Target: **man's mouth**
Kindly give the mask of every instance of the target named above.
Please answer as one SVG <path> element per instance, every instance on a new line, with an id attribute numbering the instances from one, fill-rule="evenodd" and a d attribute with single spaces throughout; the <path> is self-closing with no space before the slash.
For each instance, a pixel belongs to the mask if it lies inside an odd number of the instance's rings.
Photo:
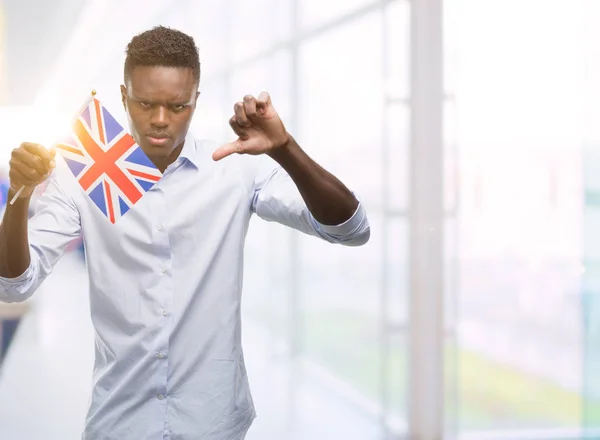
<path id="1" fill-rule="evenodd" d="M 160 135 L 147 135 L 147 138 L 151 144 L 156 145 L 163 145 L 167 143 L 169 139 L 169 137 L 168 136 Z"/>

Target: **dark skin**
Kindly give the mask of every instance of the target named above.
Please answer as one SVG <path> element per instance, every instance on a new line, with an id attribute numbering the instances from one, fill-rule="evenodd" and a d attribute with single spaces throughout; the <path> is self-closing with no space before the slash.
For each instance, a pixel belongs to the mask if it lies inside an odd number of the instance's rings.
<path id="1" fill-rule="evenodd" d="M 238 139 L 219 148 L 213 154 L 214 161 L 222 160 L 232 154 L 268 155 L 286 170 L 296 185 L 308 208 L 318 222 L 328 225 L 341 224 L 349 219 L 358 207 L 358 202 L 344 184 L 309 157 L 286 130 L 273 106 L 269 94 L 263 91 L 257 98 L 248 95 L 234 105 L 234 114 L 229 122 Z M 121 87 L 122 101 L 128 116 L 132 136 L 161 172 L 177 159 L 180 153 L 195 110 L 198 97 L 198 84 L 189 68 L 151 67 L 135 67 Z M 13 278 L 22 274 L 30 264 L 28 236 L 28 211 L 30 199 L 35 187 L 47 179 L 54 167 L 54 153 L 37 144 L 25 143 L 13 151 L 10 163 L 10 200 L 21 186 L 26 187 L 14 205 L 8 205 L 0 229 L 0 276 Z"/>
<path id="2" fill-rule="evenodd" d="M 349 220 L 358 207 L 358 202 L 345 185 L 306 154 L 291 135 L 287 132 L 282 121 L 272 105 L 271 98 L 267 92 L 262 92 L 258 98 L 248 95 L 234 105 L 234 114 L 229 122 L 232 129 L 239 136 L 236 141 L 223 145 L 213 153 L 213 160 L 220 160 L 234 153 L 255 155 L 266 154 L 282 166 L 294 181 L 309 210 L 316 220 L 325 225 L 337 225 Z"/>
<path id="3" fill-rule="evenodd" d="M 50 151 L 38 144 L 24 143 L 18 148 L 13 150 L 9 164 L 10 189 L 8 193 L 8 200 L 12 200 L 15 194 L 21 187 L 25 187 L 20 196 L 13 205 L 7 205 L 2 223 L 0 225 L 0 276 L 12 278 L 17 277 L 25 271 L 30 263 L 30 255 L 28 237 L 28 216 L 29 202 L 35 187 L 47 179 L 55 165 L 54 160 L 55 151 Z"/>
<path id="4" fill-rule="evenodd" d="M 186 68 L 178 68 L 138 66 L 125 79 L 125 85 L 121 85 L 121 94 L 124 107 L 128 117 L 131 134 L 142 149 L 160 171 L 164 172 L 167 167 L 176 160 L 180 153 L 194 113 L 199 94 L 197 81 L 193 77 L 192 69 Z M 152 143 L 152 138 L 158 139 L 166 137 L 164 143 Z"/>

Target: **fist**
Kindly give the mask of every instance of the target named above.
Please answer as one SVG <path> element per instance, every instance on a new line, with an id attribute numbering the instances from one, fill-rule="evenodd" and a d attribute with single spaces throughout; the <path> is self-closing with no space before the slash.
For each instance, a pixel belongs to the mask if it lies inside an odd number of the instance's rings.
<path id="1" fill-rule="evenodd" d="M 220 146 L 213 154 L 213 160 L 220 160 L 234 153 L 255 155 L 271 153 L 285 145 L 289 140 L 289 136 L 281 120 L 272 103 L 270 96 L 267 92 L 263 92 L 256 98 L 251 95 L 247 95 L 243 98 L 243 102 L 237 102 L 234 106 L 234 114 L 229 121 L 230 126 L 238 137 L 236 141 Z"/>
<path id="2" fill-rule="evenodd" d="M 9 175 L 11 192 L 16 193 L 21 187 L 25 187 L 19 197 L 24 198 L 30 197 L 37 186 L 48 178 L 55 167 L 55 150 L 50 151 L 38 144 L 30 143 L 23 143 L 20 147 L 13 150 L 9 165 Z"/>

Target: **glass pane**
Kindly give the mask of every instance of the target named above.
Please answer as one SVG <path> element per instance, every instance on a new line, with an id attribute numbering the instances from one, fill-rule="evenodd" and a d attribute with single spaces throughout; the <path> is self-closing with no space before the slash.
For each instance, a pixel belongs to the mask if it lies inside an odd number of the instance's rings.
<path id="1" fill-rule="evenodd" d="M 7 105 L 9 100 L 8 89 L 8 68 L 6 64 L 7 60 L 7 47 L 8 45 L 6 41 L 7 34 L 6 27 L 6 21 L 7 19 L 2 2 L 0 2 L 0 106 Z"/>
<path id="2" fill-rule="evenodd" d="M 190 28 L 186 30 L 195 37 L 195 41 L 199 49 L 201 63 L 202 75 L 205 79 L 224 69 L 231 62 L 232 58 L 230 49 L 233 43 L 231 37 L 231 15 L 226 2 L 202 2 L 190 1 L 188 9 L 189 16 L 187 26 Z"/>
<path id="3" fill-rule="evenodd" d="M 547 159 L 527 150 L 527 144 L 516 154 L 491 154 L 485 159 L 468 163 L 468 154 L 462 153 L 461 172 L 465 174 L 481 173 L 484 177 L 480 189 L 482 206 L 469 212 L 467 197 L 463 197 L 460 216 L 460 254 L 459 307 L 461 428 L 465 430 L 475 429 L 575 427 L 579 423 L 580 349 L 580 310 L 575 296 L 580 282 L 581 208 L 573 207 L 570 201 L 578 198 L 577 185 L 570 184 L 579 171 L 577 157 L 568 151 L 552 152 L 557 164 L 559 202 L 553 207 Z M 465 194 L 473 193 L 474 188 L 465 182 L 460 190 Z"/>
<path id="4" fill-rule="evenodd" d="M 410 2 L 405 0 L 398 0 L 387 5 L 385 9 L 386 61 L 386 92 L 390 98 L 408 99 L 410 96 L 409 90 L 410 86 L 410 19 L 411 9 Z"/>
<path id="5" fill-rule="evenodd" d="M 229 135 L 230 129 L 228 125 L 228 120 L 230 117 L 230 108 L 225 108 L 227 86 L 226 82 L 222 80 L 213 78 L 201 79 L 199 89 L 201 94 L 198 99 L 195 114 L 191 124 L 190 129 L 197 137 L 224 141 Z"/>
<path id="6" fill-rule="evenodd" d="M 382 239 L 385 245 L 386 250 L 385 271 L 386 280 L 385 302 L 383 307 L 384 313 L 383 320 L 395 328 L 404 328 L 408 325 L 407 306 L 409 280 L 408 243 L 408 222 L 407 218 L 388 218 L 382 226 Z"/>
<path id="7" fill-rule="evenodd" d="M 381 236 L 373 237 L 369 243 L 355 252 L 347 248 L 325 244 L 315 240 L 301 238 L 300 257 L 301 261 L 299 282 L 302 309 L 300 335 L 303 358 L 326 377 L 331 397 L 336 396 L 337 405 L 329 408 L 343 415 L 343 420 L 336 429 L 351 430 L 356 421 L 366 418 L 372 429 L 379 429 L 378 412 L 381 401 L 381 307 L 380 298 L 381 274 Z M 382 231 L 382 220 L 375 215 L 369 215 L 373 231 Z M 349 433 L 343 436 L 337 435 L 328 438 L 343 438 L 361 440 L 359 433 Z M 321 431 L 315 437 L 324 438 L 325 431 Z M 397 389 L 391 392 L 395 399 Z"/>
<path id="8" fill-rule="evenodd" d="M 583 394 L 583 421 L 586 432 L 592 439 L 600 433 L 600 376 L 598 372 L 600 368 L 600 233 L 598 226 L 600 219 L 600 187 L 598 178 L 600 167 L 600 144 L 594 142 L 586 148 L 584 157 L 585 187 L 585 213 L 584 224 L 585 230 L 584 273 L 582 291 L 583 298 L 582 307 L 584 321 Z"/>
<path id="9" fill-rule="evenodd" d="M 389 218 L 381 224 L 383 236 L 382 240 L 386 251 L 384 277 L 384 288 L 382 302 L 382 309 L 383 313 L 382 322 L 385 330 L 382 345 L 383 381 L 382 398 L 387 428 L 390 434 L 398 436 L 405 434 L 407 429 L 406 420 L 407 409 L 408 351 L 408 274 L 408 220 L 404 218 Z"/>
<path id="10" fill-rule="evenodd" d="M 444 208 L 447 215 L 456 216 L 456 211 L 458 207 L 458 188 L 460 176 L 459 171 L 459 152 L 457 136 L 458 129 L 456 103 L 455 99 L 449 99 L 444 102 L 443 125 L 444 123 L 444 165 Z"/>
<path id="11" fill-rule="evenodd" d="M 387 146 L 387 152 L 383 157 L 383 165 L 385 172 L 386 180 L 384 183 L 384 194 L 387 194 L 387 200 L 384 200 L 386 210 L 399 212 L 408 210 L 409 196 L 409 160 L 410 122 L 410 108 L 404 104 L 395 104 L 388 106 L 386 114 Z"/>
<path id="12" fill-rule="evenodd" d="M 380 178 L 380 159 L 382 108 L 382 67 L 381 14 L 371 13 L 340 28 L 336 28 L 317 39 L 301 44 L 299 74 L 300 83 L 299 102 L 300 137 L 316 160 L 326 163 L 340 170 L 353 170 L 354 181 L 359 174 L 361 182 Z"/>
<path id="13" fill-rule="evenodd" d="M 600 218 L 600 127 L 597 122 L 600 115 L 600 84 L 597 79 L 600 72 L 600 29 L 597 24 L 600 17 L 600 4 L 592 0 L 584 0 L 585 11 L 583 48 L 584 58 L 584 88 L 585 92 L 584 111 L 585 148 L 583 157 L 585 206 L 584 229 L 585 242 L 584 249 L 584 273 L 582 289 L 583 300 L 582 305 L 584 321 L 584 338 L 583 419 L 585 438 L 591 439 L 600 437 L 600 355 L 600 228 L 598 227 Z"/>
<path id="14" fill-rule="evenodd" d="M 361 7 L 370 4 L 375 4 L 376 2 L 372 0 L 330 0 L 326 1 L 314 0 L 300 0 L 298 3 L 298 19 L 300 27 L 304 29 L 318 26 L 335 19 L 343 15 L 354 12 Z"/>
<path id="15" fill-rule="evenodd" d="M 387 337 L 387 352 L 384 348 L 383 355 L 384 373 L 386 376 L 384 394 L 387 402 L 385 414 L 386 428 L 390 438 L 405 438 L 407 430 L 407 423 L 406 416 L 408 408 L 407 396 L 408 384 L 408 341 L 406 329 L 396 329 Z"/>
<path id="16" fill-rule="evenodd" d="M 359 427 L 352 429 L 366 415 L 374 428 L 381 422 L 378 416 L 382 400 L 382 316 L 381 289 L 384 282 L 382 275 L 383 263 L 388 267 L 390 300 L 391 316 L 399 322 L 404 313 L 402 263 L 406 245 L 405 228 L 392 226 L 387 241 L 383 234 L 384 220 L 381 215 L 382 173 L 382 133 L 384 129 L 382 106 L 383 89 L 382 72 L 382 16 L 379 12 L 371 13 L 304 43 L 300 47 L 299 129 L 296 137 L 313 157 L 355 191 L 367 208 L 372 228 L 371 240 L 367 245 L 355 249 L 333 246 L 310 237 L 300 237 L 300 286 L 302 309 L 302 355 L 327 374 L 336 393 L 342 396 L 340 413 L 346 416 L 341 424 L 349 434 L 327 437 L 325 430 L 318 433 L 318 438 L 363 438 Z M 396 402 L 394 414 L 398 419 L 403 417 L 401 403 Z M 391 393 L 395 399 L 402 399 L 401 383 Z M 393 371 L 402 371 L 395 366 L 403 360 L 399 357 L 390 367 Z M 396 345 L 395 351 L 401 353 L 405 351 Z M 383 254 L 388 243 L 389 255 Z M 399 146 L 403 146 L 403 139 L 398 141 Z"/>
<path id="17" fill-rule="evenodd" d="M 292 26 L 292 19 L 289 7 L 290 1 L 272 0 L 256 0 L 251 2 L 240 0 L 232 0 L 229 12 L 231 16 L 231 26 L 230 30 L 231 38 L 231 54 L 233 62 L 251 59 L 253 55 L 275 46 L 280 41 L 289 37 Z"/>
<path id="18" fill-rule="evenodd" d="M 273 105 L 284 122 L 288 131 L 293 132 L 291 125 L 291 56 L 289 52 L 281 50 L 275 53 L 267 59 L 262 59 L 250 64 L 245 68 L 236 70 L 232 75 L 229 92 L 229 99 L 231 103 L 228 109 L 229 115 L 226 120 L 226 123 L 233 114 L 233 106 L 235 102 L 242 101 L 245 94 L 250 94 L 256 97 L 263 91 L 269 92 Z"/>
<path id="19" fill-rule="evenodd" d="M 585 90 L 585 98 L 583 104 L 584 111 L 583 116 L 585 138 L 587 142 L 600 142 L 600 124 L 597 123 L 600 119 L 600 83 L 598 79 L 600 76 L 600 28 L 597 23 L 600 18 L 600 3 L 594 0 L 583 0 L 585 15 L 584 13 L 583 50 L 584 55 L 583 64 L 583 90 Z"/>
<path id="20" fill-rule="evenodd" d="M 461 0 L 456 38 L 460 61 L 456 78 L 458 132 L 458 193 L 460 202 L 458 216 L 458 268 L 457 295 L 459 430 L 477 435 L 482 431 L 517 431 L 516 437 L 533 438 L 528 430 L 547 431 L 549 436 L 581 426 L 582 343 L 580 295 L 583 228 L 581 133 L 578 117 L 582 95 L 579 88 L 580 1 L 511 0 L 500 2 L 489 0 Z"/>

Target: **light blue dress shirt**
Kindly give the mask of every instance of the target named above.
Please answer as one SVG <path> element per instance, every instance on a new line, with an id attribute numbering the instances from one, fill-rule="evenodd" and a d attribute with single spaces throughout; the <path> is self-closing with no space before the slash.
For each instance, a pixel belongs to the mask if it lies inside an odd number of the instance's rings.
<path id="1" fill-rule="evenodd" d="M 87 440 L 242 440 L 256 415 L 248 383 L 241 344 L 241 305 L 244 243 L 252 212 L 268 221 L 275 221 L 333 243 L 355 246 L 368 242 L 370 230 L 364 208 L 361 203 L 351 219 L 338 226 L 322 225 L 312 217 L 291 178 L 267 156 L 234 155 L 216 163 L 210 157 L 219 144 L 197 140 L 188 133 L 179 158 L 166 169 L 161 179 L 126 215 L 113 226 L 85 194 L 60 160 L 47 189 L 37 202 L 36 214 L 30 221 L 31 264 L 24 274 L 14 279 L 0 278 L 0 301 L 17 302 L 29 298 L 50 273 L 70 242 L 81 235 L 84 241 L 90 288 L 91 317 L 95 331 L 95 360 L 92 395 L 82 439 Z"/>

